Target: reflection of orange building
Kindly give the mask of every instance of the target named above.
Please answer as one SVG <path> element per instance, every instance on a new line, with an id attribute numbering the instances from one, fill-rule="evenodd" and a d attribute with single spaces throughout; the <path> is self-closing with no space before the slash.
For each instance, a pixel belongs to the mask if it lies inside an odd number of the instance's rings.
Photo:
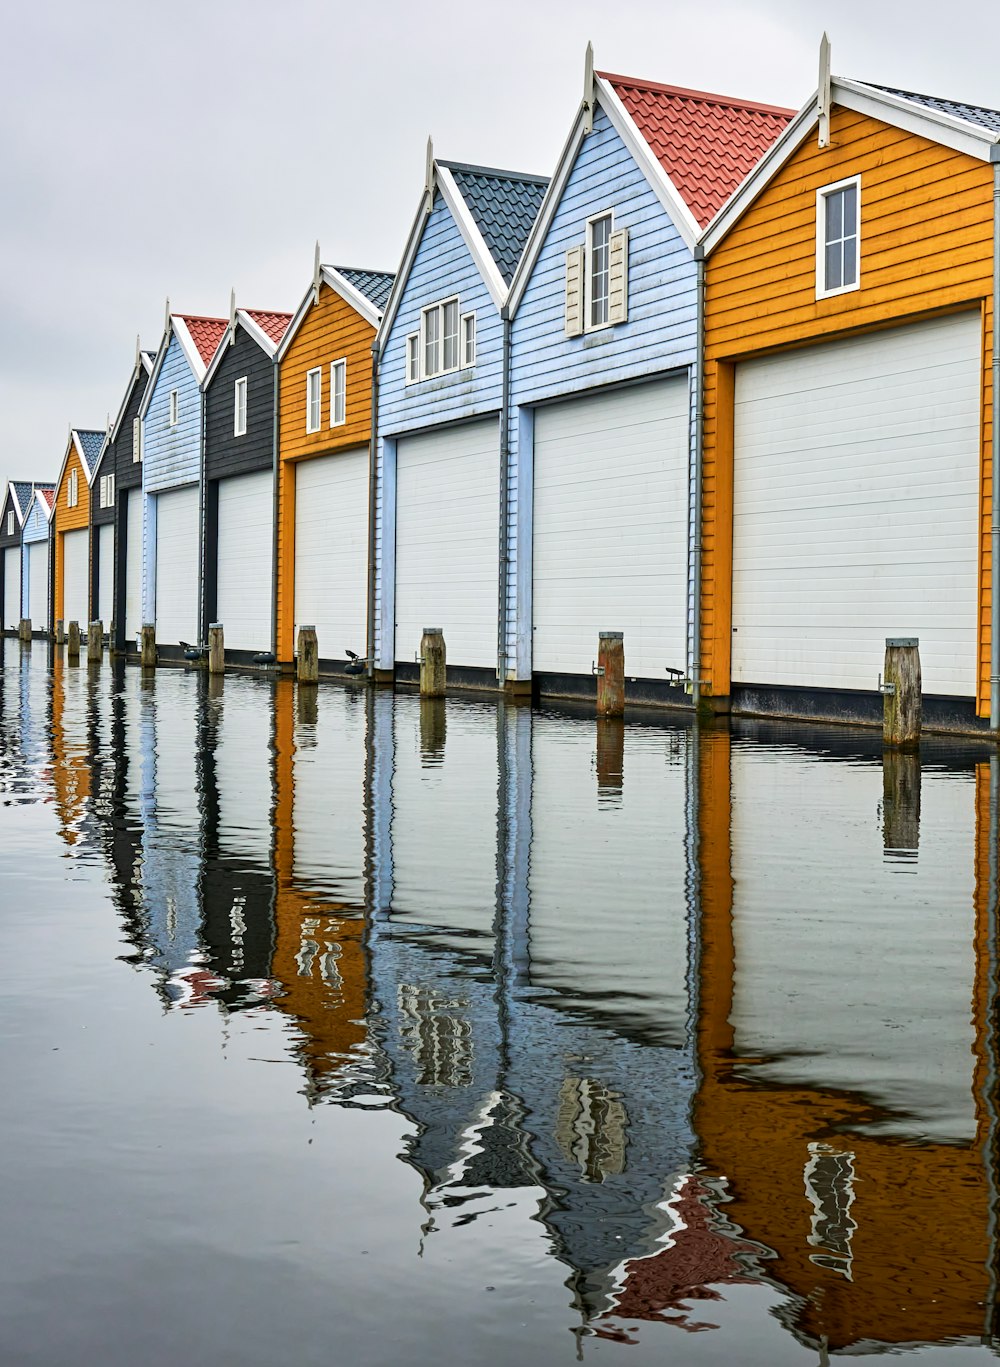
<path id="1" fill-rule="evenodd" d="M 987 1015 L 986 924 L 989 813 L 987 768 L 980 765 L 976 775 L 976 982 L 977 1076 L 969 1084 L 976 1087 L 978 1132 L 974 1143 L 907 1142 L 872 1134 L 873 1110 L 848 1094 L 753 1080 L 753 1059 L 737 1057 L 731 1020 L 734 986 L 741 969 L 735 950 L 731 826 L 732 810 L 730 737 L 722 732 L 705 737 L 701 748 L 699 825 L 702 935 L 698 1051 L 701 1079 L 693 1113 L 705 1170 L 726 1177 L 728 1200 L 718 1211 L 750 1239 L 774 1252 L 758 1269 L 793 1296 L 785 1323 L 800 1339 L 835 1350 L 864 1342 L 890 1345 L 981 1336 L 989 1294 L 988 1249 L 989 1192 L 984 1158 L 987 1124 L 980 1093 Z"/>
<path id="2" fill-rule="evenodd" d="M 275 936 L 271 975 L 280 985 L 276 1004 L 295 1020 L 302 1032 L 301 1056 L 309 1078 L 309 1092 L 322 1095 L 366 1042 L 367 962 L 363 909 L 324 899 L 318 893 L 301 891 L 295 884 L 295 739 L 298 699 L 296 686 L 289 680 L 276 681 L 274 707 L 275 798 L 274 817 L 275 883 Z"/>
<path id="3" fill-rule="evenodd" d="M 88 681 L 86 669 L 67 666 L 61 651 L 56 651 L 53 658 L 52 671 L 52 783 L 59 820 L 59 832 L 68 845 L 75 846 L 80 840 L 80 825 L 91 790 L 91 773 L 86 741 L 86 713 L 84 700 Z M 72 693 L 67 700 L 67 684 Z"/>

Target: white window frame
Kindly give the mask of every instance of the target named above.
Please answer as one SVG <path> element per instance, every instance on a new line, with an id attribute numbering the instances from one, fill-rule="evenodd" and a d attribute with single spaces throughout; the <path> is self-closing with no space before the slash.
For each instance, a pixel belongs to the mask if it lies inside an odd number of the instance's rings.
<path id="1" fill-rule="evenodd" d="M 340 358 L 330 363 L 330 428 L 345 425 L 346 421 L 346 358 Z"/>
<path id="2" fill-rule="evenodd" d="M 319 431 L 321 427 L 322 397 L 322 380 L 323 366 L 311 368 L 306 375 L 306 433 L 311 434 Z M 316 394 L 314 403 L 312 388 L 314 380 L 316 385 Z"/>
<path id="3" fill-rule="evenodd" d="M 133 419 L 132 430 L 132 463 L 140 463 L 142 459 L 142 429 L 141 418 L 137 416 Z"/>
<path id="4" fill-rule="evenodd" d="M 7 536 L 13 536 L 15 531 L 15 515 L 13 511 L 8 511 L 7 516 Z"/>
<path id="5" fill-rule="evenodd" d="M 477 331 L 476 326 L 476 314 L 474 311 L 461 315 L 460 320 L 460 334 L 461 368 L 467 368 L 475 366 L 476 360 Z M 471 324 L 471 334 L 467 331 Z M 471 355 L 470 352 L 470 340 L 471 342 Z"/>
<path id="6" fill-rule="evenodd" d="M 405 364 L 406 370 L 406 385 L 419 383 L 421 378 L 421 334 L 419 330 L 407 335 L 405 342 L 406 348 Z"/>
<path id="7" fill-rule="evenodd" d="M 115 478 L 114 473 L 106 476 L 102 476 L 100 480 L 99 493 L 99 506 L 103 509 L 113 507 L 115 494 Z"/>
<path id="8" fill-rule="evenodd" d="M 861 219 L 862 197 L 861 175 L 858 174 L 821 187 L 816 191 L 816 298 L 821 299 L 834 297 L 858 290 L 860 286 L 861 264 Z M 857 218 L 856 223 L 856 269 L 854 282 L 830 289 L 826 288 L 826 210 L 828 198 L 834 193 L 851 186 L 856 187 Z"/>
<path id="9" fill-rule="evenodd" d="M 584 302 L 584 333 L 604 330 L 613 326 L 610 315 L 610 273 L 611 239 L 615 231 L 614 209 L 608 208 L 588 217 L 585 224 L 584 276 L 583 284 Z M 593 230 L 595 225 L 605 219 L 609 221 L 607 249 L 607 268 L 606 319 L 599 323 L 592 323 Z"/>
<path id="10" fill-rule="evenodd" d="M 169 392 L 168 407 L 168 426 L 173 427 L 178 425 L 179 417 L 179 392 L 176 388 Z"/>
<path id="11" fill-rule="evenodd" d="M 244 436 L 247 431 L 247 411 L 248 381 L 246 376 L 236 379 L 234 386 L 234 436 Z"/>
<path id="12" fill-rule="evenodd" d="M 457 372 L 461 369 L 462 335 L 461 314 L 459 310 L 459 295 L 451 295 L 421 309 L 420 336 L 421 379 L 430 379 Z M 445 332 L 444 328 L 445 308 L 454 304 L 458 321 L 456 341 L 456 364 L 444 367 Z M 427 320 L 429 316 L 436 313 L 439 319 L 437 343 L 439 351 L 440 366 L 431 372 L 426 364 L 427 330 Z"/>
<path id="13" fill-rule="evenodd" d="M 78 506 L 79 497 L 78 474 L 76 468 L 72 468 L 69 473 L 67 481 L 67 507 L 72 508 Z"/>

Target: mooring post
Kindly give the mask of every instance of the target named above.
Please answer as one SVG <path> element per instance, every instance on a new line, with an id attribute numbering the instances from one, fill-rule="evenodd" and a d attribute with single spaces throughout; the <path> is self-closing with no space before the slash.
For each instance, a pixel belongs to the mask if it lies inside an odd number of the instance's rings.
<path id="1" fill-rule="evenodd" d="M 89 623 L 87 639 L 88 645 L 87 653 L 88 663 L 101 663 L 103 658 L 103 624 L 100 620 Z"/>
<path id="2" fill-rule="evenodd" d="M 119 652 L 117 646 L 117 625 L 113 618 L 109 627 L 109 657 L 115 657 Z"/>
<path id="3" fill-rule="evenodd" d="M 67 638 L 68 644 L 67 654 L 69 659 L 79 659 L 80 654 L 81 638 L 79 623 L 76 621 L 69 621 L 68 634 Z"/>
<path id="4" fill-rule="evenodd" d="M 55 644 L 62 647 L 65 643 L 66 635 L 63 619 L 58 619 L 55 624 Z"/>
<path id="5" fill-rule="evenodd" d="M 435 698 L 444 697 L 446 693 L 446 647 L 442 629 L 435 627 L 424 627 L 420 645 L 419 676 L 419 687 L 421 696 Z"/>
<path id="6" fill-rule="evenodd" d="M 921 674 L 918 637 L 886 638 L 883 681 L 881 687 L 884 696 L 883 719 L 883 738 L 886 745 L 903 749 L 919 747 L 922 715 L 921 692 Z"/>
<path id="7" fill-rule="evenodd" d="M 209 673 L 213 675 L 223 674 L 225 670 L 224 643 L 224 628 L 222 623 L 211 623 L 208 629 L 208 665 Z"/>
<path id="8" fill-rule="evenodd" d="M 625 703 L 625 684 L 623 632 L 599 632 L 597 671 L 597 714 L 602 717 L 612 717 L 623 716 Z"/>
<path id="9" fill-rule="evenodd" d="M 155 637 L 155 624 L 148 623 L 142 625 L 140 640 L 140 663 L 143 668 L 155 668 L 157 661 L 157 657 Z"/>
<path id="10" fill-rule="evenodd" d="M 319 675 L 318 643 L 315 625 L 304 625 L 299 628 L 297 647 L 297 676 L 299 684 L 317 684 Z"/>

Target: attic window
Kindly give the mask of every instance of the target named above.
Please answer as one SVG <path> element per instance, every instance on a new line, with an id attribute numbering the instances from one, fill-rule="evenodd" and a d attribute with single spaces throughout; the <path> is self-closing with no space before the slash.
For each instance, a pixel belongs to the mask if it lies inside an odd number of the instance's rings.
<path id="1" fill-rule="evenodd" d="M 628 320 L 628 229 L 614 229 L 614 213 L 610 209 L 587 220 L 584 243 L 569 248 L 566 255 L 565 292 L 565 334 L 571 337 L 623 323 Z"/>
<path id="2" fill-rule="evenodd" d="M 178 389 L 170 390 L 169 398 L 168 425 L 172 427 L 178 425 L 179 413 L 179 400 Z"/>
<path id="3" fill-rule="evenodd" d="M 321 407 L 322 369 L 318 367 L 309 371 L 306 376 L 307 392 L 306 433 L 312 433 L 319 431 L 321 420 Z"/>
<path id="4" fill-rule="evenodd" d="M 609 212 L 589 221 L 587 235 L 587 276 L 588 328 L 604 327 L 609 321 L 610 267 L 610 241 L 612 230 L 612 216 Z"/>
<path id="5" fill-rule="evenodd" d="M 476 316 L 474 312 L 462 316 L 462 367 L 469 367 L 474 365 L 476 360 Z"/>
<path id="6" fill-rule="evenodd" d="M 457 297 L 430 306 L 422 311 L 421 324 L 423 343 L 423 378 L 430 378 L 459 369 L 459 302 Z"/>
<path id="7" fill-rule="evenodd" d="M 331 374 L 330 423 L 331 427 L 342 425 L 346 422 L 346 359 L 341 359 L 331 363 Z"/>
<path id="8" fill-rule="evenodd" d="M 78 478 L 78 471 L 74 468 L 69 473 L 67 484 L 67 507 L 72 508 L 77 506 L 79 501 Z"/>
<path id="9" fill-rule="evenodd" d="M 247 430 L 247 377 L 242 377 L 235 381 L 234 408 L 234 436 L 245 435 Z"/>
<path id="10" fill-rule="evenodd" d="M 6 531 L 8 536 L 13 536 L 15 529 L 15 516 L 13 511 L 7 512 Z"/>
<path id="11" fill-rule="evenodd" d="M 816 259 L 816 292 L 819 299 L 859 289 L 860 207 L 860 175 L 821 188 L 817 193 Z"/>
<path id="12" fill-rule="evenodd" d="M 113 507 L 115 498 L 115 478 L 114 473 L 106 476 L 101 477 L 99 485 L 99 506 L 103 509 Z"/>
<path id="13" fill-rule="evenodd" d="M 420 333 L 412 333 L 406 337 L 406 384 L 418 383 L 420 377 Z"/>
<path id="14" fill-rule="evenodd" d="M 141 446 L 141 419 L 137 417 L 133 419 L 132 430 L 132 462 L 136 463 L 140 462 L 142 457 Z"/>

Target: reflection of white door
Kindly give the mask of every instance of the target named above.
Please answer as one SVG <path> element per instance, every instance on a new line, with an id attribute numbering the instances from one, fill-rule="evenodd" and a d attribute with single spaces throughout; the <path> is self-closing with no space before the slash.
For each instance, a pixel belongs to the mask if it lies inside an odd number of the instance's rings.
<path id="1" fill-rule="evenodd" d="M 216 617 L 224 626 L 226 648 L 235 650 L 261 651 L 270 649 L 272 633 L 273 530 L 273 474 L 269 469 L 220 481 L 218 487 L 218 539 Z"/>
<path id="2" fill-rule="evenodd" d="M 300 718 L 295 737 L 294 781 L 294 872 L 296 885 L 322 897 L 360 907 L 365 903 L 365 818 L 364 807 L 366 719 L 363 701 L 357 693 L 333 690 L 322 699 L 313 721 Z"/>
<path id="3" fill-rule="evenodd" d="M 245 678 L 238 688 L 227 688 L 219 709 L 218 732 L 214 755 L 219 808 L 219 847 L 225 854 L 236 853 L 255 859 L 260 868 L 268 866 L 271 843 L 273 797 L 271 779 L 271 731 L 272 725 L 271 696 L 267 686 Z"/>
<path id="4" fill-rule="evenodd" d="M 88 603 L 89 533 L 86 528 L 63 533 L 63 594 L 62 617 L 65 624 L 75 621 L 85 632 L 89 619 Z"/>
<path id="5" fill-rule="evenodd" d="M 49 573 L 49 546 L 47 540 L 31 543 L 29 549 L 28 585 L 29 601 L 29 615 L 34 632 L 48 629 Z"/>
<path id="6" fill-rule="evenodd" d="M 540 672 L 589 674 L 600 630 L 623 630 L 627 675 L 665 680 L 666 667 L 683 667 L 686 653 L 689 443 L 689 386 L 686 377 L 633 386 L 537 409 L 534 422 L 532 562 L 533 670 Z"/>
<path id="7" fill-rule="evenodd" d="M 21 585 L 21 552 L 19 547 L 11 547 L 4 550 L 4 578 L 3 627 L 8 630 L 15 628 L 20 621 Z"/>
<path id="8" fill-rule="evenodd" d="M 198 626 L 199 548 L 199 491 L 196 485 L 157 495 L 156 522 L 156 638 L 158 643 L 175 645 L 182 641 L 194 643 L 201 639 Z"/>
<path id="9" fill-rule="evenodd" d="M 347 649 L 362 657 L 367 650 L 368 448 L 360 448 L 296 464 L 294 617 L 296 637 L 300 624 L 315 625 L 320 658 L 345 661 Z"/>
<path id="10" fill-rule="evenodd" d="M 735 396 L 732 677 L 738 683 L 874 690 L 887 635 L 918 636 L 925 692 L 970 698 L 976 693 L 978 608 L 981 324 L 979 310 L 754 360 L 737 366 Z"/>
<path id="11" fill-rule="evenodd" d="M 130 644 L 138 641 L 142 625 L 143 522 L 142 507 L 142 494 L 139 488 L 128 490 L 126 512 L 126 575 L 125 598 L 125 629 L 126 641 Z"/>
<path id="12" fill-rule="evenodd" d="M 113 604 L 114 554 L 114 528 L 112 524 L 104 524 L 98 528 L 98 617 L 101 621 L 105 631 L 109 630 L 114 612 Z"/>
<path id="13" fill-rule="evenodd" d="M 443 629 L 449 665 L 496 669 L 498 650 L 499 438 L 497 421 L 489 420 L 402 439 L 397 442 L 395 633 L 395 658 L 402 662 L 413 662 L 425 625 Z"/>

